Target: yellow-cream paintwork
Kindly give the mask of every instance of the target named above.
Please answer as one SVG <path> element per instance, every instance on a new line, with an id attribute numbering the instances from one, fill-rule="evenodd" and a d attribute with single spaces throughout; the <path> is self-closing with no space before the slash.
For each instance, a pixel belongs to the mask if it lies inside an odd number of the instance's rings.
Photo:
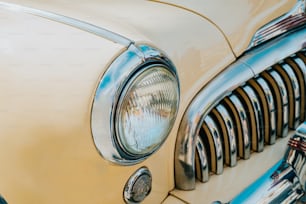
<path id="1" fill-rule="evenodd" d="M 65 25 L 17 11 L 13 12 L 0 9 L 0 20 L 1 26 L 0 35 L 1 44 L 0 55 L 1 78 L 0 83 L 0 120 L 1 128 L 0 144 L 2 144 L 0 158 L 0 193 L 11 203 L 123 203 L 122 194 L 124 185 L 133 172 L 142 166 L 147 166 L 153 174 L 153 190 L 144 203 L 160 203 L 174 187 L 173 170 L 173 157 L 176 135 L 180 119 L 178 119 L 169 138 L 159 151 L 143 163 L 129 167 L 112 165 L 102 159 L 95 148 L 90 131 L 90 113 L 94 92 L 99 79 L 113 58 L 126 48 L 89 33 Z M 77 1 L 72 4 L 62 4 L 57 0 L 49 4 L 29 1 L 12 1 L 22 5 L 47 10 L 87 21 L 93 24 L 119 32 L 136 41 L 158 47 L 166 52 L 177 67 L 181 82 L 182 100 L 178 118 L 181 117 L 190 100 L 203 85 L 235 59 L 224 38 L 212 24 L 193 14 L 167 5 L 144 1 L 129 1 L 124 2 L 108 1 L 101 3 L 97 1 Z M 114 12 L 110 8 L 116 10 L 114 19 L 106 18 Z M 126 6 L 135 10 L 125 10 Z"/>
<path id="2" fill-rule="evenodd" d="M 109 200 L 123 193 L 117 186 L 122 185 L 133 169 L 111 166 L 101 159 L 94 147 L 91 137 L 90 128 L 90 109 L 94 87 L 97 83 L 97 79 L 115 54 L 121 51 L 123 47 L 100 38 L 55 22 L 48 22 L 44 19 L 20 13 L 10 12 L 0 9 L 0 23 L 2 28 L 0 32 L 1 57 L 0 66 L 1 73 L 0 78 L 0 127 L 1 131 L 0 140 L 1 147 L 0 160 L 0 191 L 9 203 L 86 203 L 91 199 L 92 203 L 101 203 L 101 195 L 105 196 L 104 200 Z"/>
<path id="3" fill-rule="evenodd" d="M 245 51 L 249 44 L 254 33 L 261 27 L 276 18 L 286 13 L 296 4 L 297 0 L 248 0 L 250 1 L 242 0 L 173 0 L 156 0 L 156 1 L 170 4 L 185 8 L 212 21 L 224 32 L 233 48 L 234 53 L 238 56 Z"/>
<path id="4" fill-rule="evenodd" d="M 185 204 L 186 202 L 178 198 L 173 196 L 174 195 L 170 195 L 161 203 L 164 204 Z"/>

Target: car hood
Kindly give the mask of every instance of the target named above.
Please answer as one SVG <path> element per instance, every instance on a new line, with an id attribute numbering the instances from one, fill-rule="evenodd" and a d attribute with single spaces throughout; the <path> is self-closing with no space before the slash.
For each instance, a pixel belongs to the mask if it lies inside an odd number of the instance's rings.
<path id="1" fill-rule="evenodd" d="M 233 49 L 234 53 L 238 56 L 247 48 L 254 34 L 258 29 L 274 19 L 289 11 L 297 1 L 279 0 L 272 0 L 268 1 L 262 0 L 251 1 L 239 0 L 231 0 L 227 1 L 221 0 L 213 0 L 215 1 L 205 0 L 200 1 L 198 0 L 155 0 L 158 2 L 174 6 L 185 9 L 210 21 L 215 24 L 226 37 Z"/>
<path id="2" fill-rule="evenodd" d="M 91 133 L 90 116 L 94 94 L 100 79 L 114 59 L 127 48 L 129 43 L 146 44 L 164 50 L 176 66 L 180 80 L 181 96 L 181 108 L 177 115 L 181 115 L 191 99 L 203 85 L 235 59 L 223 35 L 210 23 L 188 12 L 163 4 L 145 1 L 103 1 L 103 5 L 97 1 L 63 1 L 53 1 L 47 4 L 43 1 L 15 0 L 0 8 L 0 22 L 3 29 L 0 29 L 0 60 L 1 74 L 0 78 L 1 108 L 1 132 L 0 143 L 5 144 L 2 150 L 5 154 L 0 154 L 1 172 L 0 179 L 1 183 L 0 191 L 10 202 L 23 203 L 25 197 L 33 199 L 31 203 L 40 203 L 44 201 L 60 200 L 64 203 L 86 202 L 89 196 L 93 203 L 110 203 L 115 198 L 121 199 L 122 189 L 129 177 L 142 165 L 148 166 L 154 179 L 153 190 L 149 199 L 162 201 L 167 195 L 169 191 L 174 188 L 173 172 L 168 170 L 173 168 L 173 151 L 179 122 L 174 125 L 173 132 L 160 150 L 141 164 L 129 167 L 111 165 L 99 155 L 94 146 Z M 192 30 L 195 25 L 200 28 L 195 32 Z M 202 36 L 206 36 L 208 40 L 203 41 Z"/>
<path id="3" fill-rule="evenodd" d="M 166 6 L 171 6 L 176 8 L 176 10 L 184 10 L 208 21 L 216 27 L 228 42 L 237 57 L 246 50 L 255 32 L 261 27 L 267 23 L 289 11 L 297 1 L 278 0 L 264 1 L 265 0 L 256 1 L 234 0 L 227 1 L 219 0 L 213 1 L 205 0 L 201 1 L 197 0 L 154 0 L 150 1 L 136 0 L 131 1 L 105 0 L 101 1 L 93 0 L 88 1 L 78 0 L 72 4 L 71 1 L 61 0 L 53 1 L 47 4 L 43 1 L 13 0 L 14 3 L 21 3 L 28 6 L 71 16 L 93 23 L 95 25 L 101 25 L 106 29 L 111 30 L 135 41 L 152 40 L 150 35 L 154 29 L 160 31 L 160 26 L 164 26 L 162 18 L 156 25 L 152 25 L 152 15 L 146 15 L 151 12 L 156 12 L 156 19 Z M 165 28 L 165 31 L 171 32 L 170 28 L 174 34 L 176 30 L 172 27 Z M 173 26 L 177 25 L 177 19 L 173 19 Z M 163 4 L 163 7 L 157 4 Z"/>

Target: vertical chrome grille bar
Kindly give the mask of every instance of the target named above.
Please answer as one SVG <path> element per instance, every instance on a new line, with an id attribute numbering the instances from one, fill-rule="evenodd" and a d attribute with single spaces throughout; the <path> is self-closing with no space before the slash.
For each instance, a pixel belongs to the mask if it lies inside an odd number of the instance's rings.
<path id="1" fill-rule="evenodd" d="M 296 76 L 294 72 L 288 64 L 283 63 L 279 65 L 274 66 L 283 79 L 286 84 L 288 96 L 289 104 L 289 128 L 295 129 L 298 125 L 300 114 L 300 88 L 297 77 Z"/>
<path id="2" fill-rule="evenodd" d="M 305 86 L 300 86 L 304 88 L 304 91 L 300 92 L 302 93 L 301 100 L 304 101 L 304 108 L 301 108 L 305 111 L 303 112 L 304 114 L 304 118 L 301 118 L 301 122 L 302 121 L 306 120 L 306 89 L 305 91 L 306 87 L 306 58 L 302 53 L 298 53 L 293 59 L 298 66 L 302 71 L 304 76 L 303 78 Z"/>
<path id="3" fill-rule="evenodd" d="M 223 105 L 219 104 L 216 108 L 212 110 L 213 115 L 214 114 L 218 121 L 220 125 L 222 132 L 222 138 L 224 149 L 223 148 L 225 164 L 231 167 L 235 166 L 237 162 L 237 151 L 236 140 L 236 136 L 234 128 L 233 121 L 230 115 Z"/>
<path id="4" fill-rule="evenodd" d="M 263 151 L 264 147 L 264 136 L 262 126 L 263 128 L 263 113 L 260 105 L 259 100 L 254 91 L 249 85 L 245 85 L 243 88 L 239 88 L 237 89 L 237 93 L 242 97 L 246 105 L 248 112 L 251 131 L 251 141 L 252 149 L 257 152 L 259 152 Z"/>
<path id="5" fill-rule="evenodd" d="M 270 145 L 275 143 L 276 139 L 276 115 L 275 100 L 273 96 L 270 88 L 266 81 L 261 77 L 256 77 L 258 78 L 249 80 L 249 84 L 255 89 L 261 102 L 263 111 L 263 124 L 265 143 Z"/>
<path id="6" fill-rule="evenodd" d="M 272 93 L 276 100 L 277 126 L 277 135 L 280 137 L 284 137 L 287 135 L 288 131 L 288 96 L 286 88 L 284 83 L 282 79 L 279 74 L 276 71 L 272 70 L 268 71 L 270 72 L 263 72 L 262 76 L 266 79 L 269 84 L 272 88 Z"/>
<path id="7" fill-rule="evenodd" d="M 210 155 L 210 167 L 212 172 L 216 174 L 221 174 L 223 171 L 223 153 L 221 137 L 220 132 L 215 122 L 210 116 L 206 116 L 204 120 L 203 128 L 206 136 L 209 143 Z"/>
<path id="8" fill-rule="evenodd" d="M 201 138 L 199 137 L 197 137 L 196 156 L 196 171 L 197 179 L 202 182 L 207 182 L 209 179 L 209 169 L 208 160 L 205 147 L 203 142 Z"/>
<path id="9" fill-rule="evenodd" d="M 224 98 L 224 103 L 231 109 L 233 114 L 236 127 L 237 138 L 238 152 L 240 158 L 246 159 L 250 158 L 251 147 L 251 143 L 250 138 L 251 138 L 249 124 L 247 116 L 246 111 L 239 98 L 235 95 L 232 95 L 228 98 Z"/>
<path id="10" fill-rule="evenodd" d="M 305 119 L 306 103 L 306 82 L 306 78 L 304 78 L 304 74 L 306 73 L 306 70 L 304 62 L 299 58 L 295 55 L 291 58 L 288 58 L 284 61 L 289 65 L 290 65 L 297 77 L 300 89 L 300 122 L 303 122 L 306 118 Z"/>
<path id="11" fill-rule="evenodd" d="M 295 58 L 296 64 L 297 62 L 299 66 L 302 70 L 304 74 L 304 78 L 306 81 L 306 70 L 305 65 L 306 67 L 305 63 L 306 65 L 306 56 L 300 52 L 299 54 L 298 52 L 296 56 L 299 58 Z"/>

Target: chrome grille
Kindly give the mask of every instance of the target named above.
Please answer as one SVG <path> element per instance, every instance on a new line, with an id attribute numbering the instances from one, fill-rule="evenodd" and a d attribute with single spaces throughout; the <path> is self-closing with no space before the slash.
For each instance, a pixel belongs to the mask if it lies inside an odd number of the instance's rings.
<path id="1" fill-rule="evenodd" d="M 195 159 L 196 171 L 196 177 L 202 182 L 208 181 L 211 174 L 222 174 L 225 165 L 233 168 L 239 159 L 248 159 L 251 152 L 259 152 L 263 151 L 265 145 L 273 145 L 276 141 L 278 136 L 279 138 L 287 136 L 289 128 L 294 129 L 305 120 L 305 100 L 306 96 L 305 91 L 306 74 L 305 63 L 306 63 L 305 50 L 302 50 L 270 67 L 236 88 L 211 109 L 205 117 L 196 140 L 196 155 Z"/>
<path id="2" fill-rule="evenodd" d="M 177 134 L 174 161 L 175 184 L 177 189 L 186 190 L 193 190 L 196 186 L 196 178 L 203 182 L 208 181 L 210 174 L 221 174 L 225 166 L 234 167 L 239 159 L 248 159 L 254 151 L 260 152 L 268 145 L 274 144 L 278 138 L 285 137 L 290 128 L 295 128 L 297 124 L 305 120 L 306 115 L 305 110 L 306 73 L 305 62 L 306 29 L 304 25 L 291 32 L 286 33 L 281 36 L 244 53 L 239 59 L 216 76 L 199 91 L 183 114 Z"/>

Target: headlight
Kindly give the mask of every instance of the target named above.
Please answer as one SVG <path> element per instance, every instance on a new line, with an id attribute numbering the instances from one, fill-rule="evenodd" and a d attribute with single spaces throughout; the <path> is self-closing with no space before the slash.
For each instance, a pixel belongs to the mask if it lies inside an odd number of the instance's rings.
<path id="1" fill-rule="evenodd" d="M 94 141 L 97 148 L 103 157 L 112 162 L 123 165 L 129 165 L 137 163 L 143 160 L 156 151 L 163 143 L 167 137 L 174 123 L 179 104 L 179 83 L 175 68 L 168 58 L 167 58 L 160 52 L 148 46 L 140 46 L 137 48 L 133 46 L 118 57 L 110 66 L 102 78 L 97 89 L 93 104 L 91 125 Z"/>
<path id="2" fill-rule="evenodd" d="M 117 116 L 115 121 L 117 137 L 122 147 L 128 154 L 135 155 L 144 155 L 150 153 L 160 146 L 167 136 L 174 121 L 176 112 L 178 107 L 179 94 L 178 89 L 178 84 L 175 76 L 165 67 L 161 65 L 158 66 L 154 65 L 149 67 L 144 71 L 134 76 L 126 86 L 120 99 L 117 109 Z"/>

